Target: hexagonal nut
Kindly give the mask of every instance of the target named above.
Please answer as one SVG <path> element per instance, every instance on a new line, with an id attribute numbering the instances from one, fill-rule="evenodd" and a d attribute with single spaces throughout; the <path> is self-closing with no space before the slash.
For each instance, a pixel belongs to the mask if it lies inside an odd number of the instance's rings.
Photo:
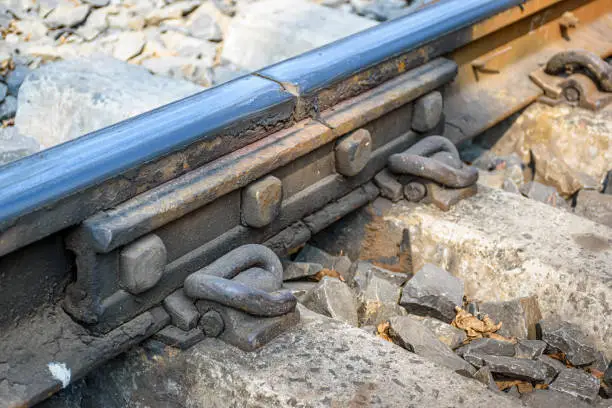
<path id="1" fill-rule="evenodd" d="M 138 294 L 150 289 L 156 285 L 160 279 L 164 271 L 167 261 L 167 255 L 166 248 L 161 238 L 154 234 L 149 234 L 139 239 L 124 247 L 120 254 L 120 282 L 122 287 L 132 294 Z"/>
<path id="2" fill-rule="evenodd" d="M 372 150 L 372 139 L 369 131 L 365 129 L 359 129 L 340 139 L 337 143 L 335 149 L 336 170 L 341 174 L 347 176 L 353 176 L 359 173 L 366 165 L 370 158 Z"/>
<path id="3" fill-rule="evenodd" d="M 242 190 L 241 213 L 243 223 L 252 227 L 259 228 L 269 224 L 279 215 L 282 201 L 282 181 L 273 176 L 268 176 L 251 184 Z"/>
<path id="4" fill-rule="evenodd" d="M 412 127 L 415 131 L 422 132 L 426 132 L 434 129 L 440 120 L 443 112 L 443 99 L 442 94 L 438 91 L 435 91 L 423 96 L 415 101 L 412 119 Z"/>

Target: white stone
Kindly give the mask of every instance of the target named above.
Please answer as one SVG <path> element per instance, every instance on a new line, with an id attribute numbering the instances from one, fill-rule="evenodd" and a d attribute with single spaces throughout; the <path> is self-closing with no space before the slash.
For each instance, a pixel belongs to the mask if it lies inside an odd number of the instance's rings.
<path id="1" fill-rule="evenodd" d="M 221 41 L 223 37 L 220 27 L 212 16 L 208 13 L 204 6 L 200 7 L 189 16 L 187 26 L 190 35 L 193 37 L 216 42 Z"/>
<path id="2" fill-rule="evenodd" d="M 166 48 L 175 52 L 180 56 L 190 58 L 197 58 L 212 66 L 216 53 L 216 45 L 207 41 L 185 35 L 175 31 L 169 31 L 160 35 L 160 39 Z"/>
<path id="3" fill-rule="evenodd" d="M 31 19 L 25 20 L 18 20 L 15 24 L 17 29 L 22 33 L 22 37 L 27 37 L 29 41 L 34 41 L 44 37 L 48 31 L 47 27 L 39 20 Z"/>
<path id="4" fill-rule="evenodd" d="M 410 10 L 408 7 L 408 2 L 404 0 L 349 0 L 356 13 L 378 21 L 383 21 L 399 17 L 405 14 Z"/>
<path id="5" fill-rule="evenodd" d="M 197 1 L 179 1 L 163 7 L 154 9 L 146 15 L 145 20 L 148 25 L 156 25 L 165 20 L 172 19 L 177 19 L 188 14 L 201 4 Z"/>
<path id="6" fill-rule="evenodd" d="M 263 0 L 241 8 L 230 24 L 224 43 L 222 57 L 238 66 L 247 70 L 255 70 L 294 56 L 373 26 L 375 23 L 367 19 L 345 13 L 304 0 Z"/>
<path id="7" fill-rule="evenodd" d="M 84 2 L 89 4 L 95 7 L 102 7 L 107 6 L 110 2 L 110 0 L 83 0 Z"/>
<path id="8" fill-rule="evenodd" d="M 145 38 L 143 33 L 139 32 L 125 32 L 120 34 L 119 38 L 114 50 L 113 56 L 119 60 L 126 61 L 137 55 L 142 51 L 145 44 Z"/>
<path id="9" fill-rule="evenodd" d="M 155 74 L 169 77 L 177 79 L 188 80 L 203 86 L 210 86 L 212 83 L 212 74 L 208 64 L 201 60 L 176 56 L 163 56 L 143 60 L 142 65 L 150 71 Z"/>
<path id="10" fill-rule="evenodd" d="M 45 24 L 50 28 L 73 27 L 83 22 L 87 17 L 91 9 L 89 5 L 72 5 L 62 4 L 49 13 L 45 18 Z"/>
<path id="11" fill-rule="evenodd" d="M 94 39 L 108 28 L 108 11 L 105 9 L 96 9 L 92 11 L 87 20 L 77 31 L 81 36 L 88 41 L 90 41 Z"/>

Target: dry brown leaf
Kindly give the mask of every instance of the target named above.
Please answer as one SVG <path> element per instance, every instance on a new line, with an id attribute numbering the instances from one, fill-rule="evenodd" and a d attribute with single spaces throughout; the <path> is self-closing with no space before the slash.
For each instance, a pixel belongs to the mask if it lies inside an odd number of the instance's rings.
<path id="1" fill-rule="evenodd" d="M 558 360 L 563 363 L 568 367 L 573 368 L 574 366 L 570 363 L 567 360 L 566 355 L 562 352 L 557 352 L 559 353 L 546 354 L 550 357 L 554 359 Z"/>
<path id="2" fill-rule="evenodd" d="M 10 59 L 5 60 L 0 63 L 0 75 L 4 75 L 5 76 L 7 75 L 9 71 L 11 71 L 15 69 L 15 64 L 13 60 L 9 58 Z"/>
<path id="3" fill-rule="evenodd" d="M 534 389 L 531 383 L 527 382 L 523 382 L 519 384 L 517 384 L 517 386 L 519 393 L 523 394 L 533 392 Z"/>
<path id="4" fill-rule="evenodd" d="M 377 336 L 389 342 L 393 343 L 393 341 L 390 336 L 389 333 L 390 324 L 389 321 L 384 321 L 386 322 L 381 322 L 377 327 Z"/>
<path id="5" fill-rule="evenodd" d="M 470 340 L 478 338 L 487 337 L 498 330 L 502 327 L 502 323 L 495 324 L 486 314 L 482 320 L 481 320 L 471 314 L 460 307 L 455 306 L 456 315 L 451 324 L 455 327 L 464 330 Z"/>
<path id="6" fill-rule="evenodd" d="M 516 385 L 517 387 L 520 383 L 521 384 L 525 382 L 521 380 L 498 380 L 500 381 L 495 381 L 500 391 L 502 391 L 512 387 Z"/>
<path id="7" fill-rule="evenodd" d="M 604 374 L 605 373 L 595 368 L 590 368 L 588 371 L 595 377 L 598 379 L 599 379 L 603 378 Z"/>
<path id="8" fill-rule="evenodd" d="M 327 276 L 329 277 L 336 278 L 343 282 L 345 281 L 344 277 L 338 272 L 336 270 L 324 268 L 312 277 L 314 280 L 319 281 L 323 279 L 323 277 Z"/>

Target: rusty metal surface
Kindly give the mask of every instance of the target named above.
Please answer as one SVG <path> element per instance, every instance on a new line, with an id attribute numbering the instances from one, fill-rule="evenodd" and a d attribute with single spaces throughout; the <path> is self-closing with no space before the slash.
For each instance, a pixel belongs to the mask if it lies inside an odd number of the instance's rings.
<path id="1" fill-rule="evenodd" d="M 528 77 L 531 73 L 542 67 L 555 53 L 569 49 L 585 49 L 601 57 L 612 55 L 612 3 L 608 0 L 577 0 L 551 1 L 536 0 L 525 3 L 525 14 L 514 8 L 473 27 L 473 37 L 478 39 L 449 55 L 460 66 L 456 81 L 449 88 L 446 100 L 445 111 L 447 126 L 444 135 L 456 143 L 471 138 L 535 101 L 544 92 Z M 568 20 L 573 20 L 575 24 L 569 24 Z"/>
<path id="2" fill-rule="evenodd" d="M 105 332 L 162 300 L 172 291 L 181 285 L 186 276 L 237 246 L 251 242 L 263 242 L 290 225 L 370 180 L 386 163 L 387 157 L 408 147 L 417 138 L 414 133 L 405 134 L 410 128 L 410 101 L 441 86 L 451 80 L 455 72 L 455 64 L 447 60 L 439 59 L 407 73 L 357 97 L 348 100 L 321 114 L 333 129 L 311 120 L 301 122 L 289 129 L 278 132 L 177 179 L 132 199 L 113 210 L 99 213 L 87 220 L 69 236 L 68 245 L 76 255 L 77 271 L 76 280 L 68 288 L 64 306 L 76 319 L 88 324 L 98 332 Z M 226 230 L 225 221 L 216 226 L 205 214 L 192 216 L 203 208 L 279 168 L 335 142 L 341 136 L 364 125 L 370 127 L 373 140 L 383 144 L 373 151 L 364 169 L 354 176 L 344 177 L 336 173 L 332 175 L 318 174 L 319 181 L 289 197 L 282 203 L 280 213 L 271 225 L 261 228 L 248 228 L 241 226 Z M 163 231 L 162 236 L 167 237 L 170 231 L 186 234 L 187 248 L 170 240 L 170 248 L 186 249 L 177 259 L 177 250 L 171 249 L 171 259 L 157 285 L 137 297 L 119 286 L 114 278 L 117 274 L 117 258 L 123 246 L 150 232 Z M 202 240 L 182 222 L 182 218 L 198 220 L 218 234 L 214 240 Z M 389 134 L 384 134 L 376 128 L 379 121 Z M 316 154 L 309 158 L 316 163 L 321 157 Z M 213 206 L 212 211 L 217 214 L 218 206 Z M 241 218 L 234 214 L 231 219 Z M 332 222 L 323 217 L 323 222 Z"/>
<path id="3" fill-rule="evenodd" d="M 424 8 L 419 11 L 280 63 L 254 74 L 248 75 L 182 100 L 90 134 L 3 167 L 0 171 L 0 256 L 79 222 L 97 211 L 108 209 L 140 193 L 181 175 L 227 153 L 308 117 L 319 118 L 321 112 L 337 103 L 374 87 L 404 72 L 471 41 L 469 25 L 521 3 L 524 0 L 451 0 Z M 23 177 L 35 173 L 36 177 Z M 259 86 L 261 92 L 253 92 Z"/>
<path id="4" fill-rule="evenodd" d="M 612 66 L 597 55 L 584 50 L 568 50 L 556 54 L 549 60 L 545 66 L 530 74 L 530 78 L 543 90 L 544 94 L 537 99 L 541 102 L 552 106 L 562 103 L 596 111 L 608 105 L 612 100 Z"/>
<path id="5" fill-rule="evenodd" d="M 543 68 L 541 68 L 530 74 L 530 78 L 543 90 L 544 94 L 538 98 L 538 101 L 553 106 L 561 103 L 565 103 L 572 106 L 576 106 L 595 111 L 599 110 L 612 102 L 612 92 L 602 92 L 591 78 L 581 73 L 576 73 L 566 77 L 561 77 L 547 74 Z"/>
<path id="6" fill-rule="evenodd" d="M 414 49 L 403 49 L 361 70 L 312 87 L 314 94 L 302 95 L 288 83 L 273 88 L 288 97 L 289 104 L 258 118 L 247 117 L 241 129 L 223 137 L 242 137 L 227 155 L 220 157 L 223 139 L 200 139 L 140 166 L 105 179 L 103 183 L 85 188 L 4 225 L 0 237 L 0 254 L 6 254 L 55 231 L 40 253 L 54 262 L 22 265 L 42 265 L 31 274 L 19 275 L 19 268 L 11 268 L 10 288 L 0 286 L 0 291 L 14 291 L 16 277 L 26 278 L 21 284 L 33 289 L 39 302 L 29 302 L 27 297 L 0 322 L 2 329 L 15 322 L 0 338 L 0 345 L 10 341 L 11 349 L 0 351 L 0 361 L 8 361 L 18 403 L 37 402 L 60 388 L 57 381 L 50 378 L 44 366 L 49 353 L 44 347 L 60 344 L 65 348 L 55 354 L 74 366 L 76 378 L 121 349 L 167 324 L 167 316 L 154 316 L 148 311 L 185 282 L 185 278 L 245 243 L 262 242 L 278 255 L 289 253 L 323 229 L 379 195 L 379 189 L 368 181 L 384 168 L 392 154 L 404 151 L 425 135 L 405 130 L 402 118 L 410 122 L 411 101 L 421 95 L 440 88 L 458 74 L 458 79 L 447 94 L 446 113 L 450 138 L 455 142 L 478 133 L 537 98 L 543 92 L 527 78 L 553 54 L 569 47 L 584 48 L 604 57 L 612 53 L 612 19 L 609 0 L 533 0 L 479 23 L 439 37 Z M 255 291 L 240 280 L 253 278 L 264 284 L 273 281 L 258 262 L 246 262 L 251 268 L 232 281 L 209 279 L 192 294 L 215 293 L 199 302 L 200 312 L 210 313 L 210 333 L 236 339 L 245 348 L 256 347 L 298 318 L 293 312 L 265 319 L 287 318 L 264 326 L 258 318 L 233 308 L 242 306 L 231 295 L 236 293 L 256 299 L 245 310 L 269 316 L 289 309 L 293 301 L 265 290 Z M 142 293 L 131 292 L 118 281 L 122 250 L 146 234 L 159 234 L 170 255 L 157 284 Z M 268 174 L 292 185 L 280 195 L 282 204 L 272 223 L 258 228 L 240 224 L 241 190 Z M 353 175 L 339 175 L 334 154 L 336 139 L 362 127 L 372 134 L 372 150 L 363 169 Z M 53 307 L 54 315 L 49 317 L 47 299 L 54 302 L 67 280 L 72 280 L 63 300 L 74 321 L 63 311 Z M 52 271 L 52 285 L 31 287 L 29 283 L 46 268 Z M 0 264 L 29 255 L 27 246 L 0 260 Z M 453 159 L 438 153 L 431 157 L 456 171 Z M 451 55 L 459 65 L 444 59 L 431 58 L 470 43 Z M 391 135 L 374 138 L 378 121 Z M 225 207 L 228 212 L 218 224 L 210 218 L 223 213 Z M 36 356 L 29 356 L 20 344 L 27 344 Z M 40 318 L 36 323 L 28 318 L 18 319 L 37 313 Z M 39 333 L 45 333 L 40 339 L 28 339 Z M 443 119 L 432 133 L 444 127 Z M 258 334 L 248 338 L 249 329 Z M 73 342 L 78 351 L 71 353 Z M 70 226 L 70 231 L 56 232 Z"/>
<path id="7" fill-rule="evenodd" d="M 217 198 L 249 183 L 274 169 L 290 162 L 385 114 L 449 81 L 455 74 L 455 65 L 448 60 L 438 59 L 392 80 L 373 90 L 342 103 L 323 113 L 322 118 L 333 128 L 308 120 L 302 121 L 291 128 L 278 132 L 260 141 L 238 150 L 171 182 L 151 190 L 109 211 L 103 212 L 85 221 L 84 228 L 87 232 L 86 237 L 97 251 L 107 252 L 188 213 Z"/>

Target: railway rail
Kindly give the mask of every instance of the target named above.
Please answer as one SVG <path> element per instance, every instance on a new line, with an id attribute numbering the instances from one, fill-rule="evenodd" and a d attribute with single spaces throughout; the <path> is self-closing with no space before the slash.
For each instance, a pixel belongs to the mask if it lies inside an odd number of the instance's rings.
<path id="1" fill-rule="evenodd" d="M 57 363 L 70 372 L 67 382 L 80 378 L 100 364 L 162 329 L 170 320 L 160 304 L 184 284 L 187 294 L 204 302 L 222 303 L 228 341 L 246 349 L 260 346 L 273 333 L 293 323 L 298 316 L 286 317 L 292 300 L 259 293 L 279 289 L 272 256 L 260 248 L 239 261 L 226 255 L 246 244 L 262 244 L 278 255 L 285 255 L 340 218 L 379 196 L 379 189 L 371 182 L 392 155 L 401 153 L 426 136 L 442 135 L 456 143 L 476 136 L 541 97 L 551 94 L 531 78 L 554 55 L 569 49 L 585 50 L 602 59 L 612 55 L 612 3 L 606 0 L 447 0 L 208 90 L 36 154 L 0 168 L 0 356 L 0 405 L 30 407 L 66 386 L 49 367 Z M 260 294 L 259 302 L 243 304 L 226 294 Z M 443 96 L 443 113 L 424 106 L 431 95 Z M 224 264 L 227 271 L 213 279 L 207 265 Z M 256 316 L 246 323 L 233 313 L 240 308 Z M 268 290 L 253 287 L 269 278 Z M 220 316 L 209 314 L 212 331 Z M 216 308 L 202 304 L 206 314 Z"/>

